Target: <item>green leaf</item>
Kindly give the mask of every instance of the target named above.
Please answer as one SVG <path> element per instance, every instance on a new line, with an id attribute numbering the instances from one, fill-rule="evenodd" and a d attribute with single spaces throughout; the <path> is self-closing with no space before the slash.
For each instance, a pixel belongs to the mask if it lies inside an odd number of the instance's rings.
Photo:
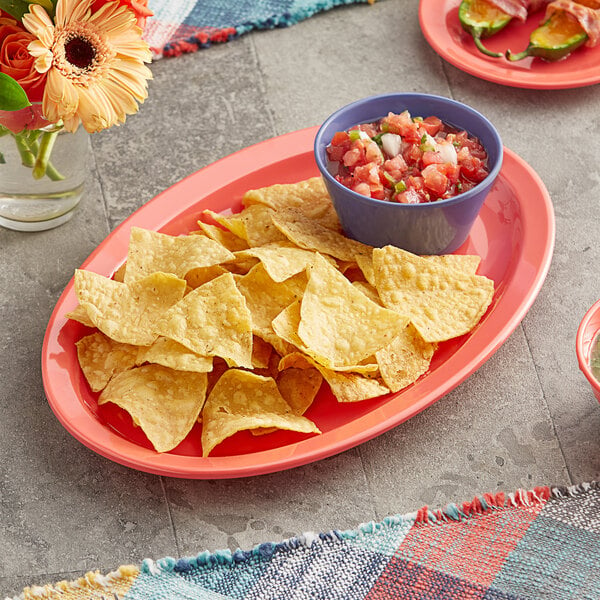
<path id="1" fill-rule="evenodd" d="M 22 0 L 0 0 L 0 9 L 7 13 L 19 21 L 21 21 L 24 14 L 28 12 L 29 3 Z"/>
<path id="2" fill-rule="evenodd" d="M 55 7 L 57 0 L 0 0 L 0 9 L 1 9 L 19 21 L 22 21 L 23 15 L 29 12 L 29 4 L 37 4 L 43 7 L 53 19 Z"/>
<path id="3" fill-rule="evenodd" d="M 46 11 L 50 11 L 54 10 L 54 2 L 51 0 L 29 0 L 29 4 L 37 4 L 43 7 Z"/>
<path id="4" fill-rule="evenodd" d="M 55 6 L 58 0 L 28 0 L 27 4 L 37 4 L 44 8 L 50 17 L 54 20 L 55 10 Z"/>
<path id="5" fill-rule="evenodd" d="M 0 72 L 0 110 L 11 111 L 17 111 L 31 105 L 26 93 L 16 80 L 4 73 Z"/>

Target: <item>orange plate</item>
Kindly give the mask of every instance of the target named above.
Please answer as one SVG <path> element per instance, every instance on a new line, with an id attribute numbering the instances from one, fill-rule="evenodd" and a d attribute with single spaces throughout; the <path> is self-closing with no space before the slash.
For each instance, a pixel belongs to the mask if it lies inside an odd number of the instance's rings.
<path id="1" fill-rule="evenodd" d="M 479 272 L 495 280 L 496 290 L 491 307 L 472 333 L 440 345 L 428 372 L 404 391 L 357 403 L 338 404 L 325 384 L 306 416 L 314 420 L 323 433 L 314 436 L 282 431 L 258 437 L 242 431 L 216 447 L 212 456 L 202 459 L 199 424 L 174 451 L 162 454 L 155 452 L 140 429 L 133 426 L 128 414 L 111 403 L 99 407 L 82 374 L 77 361 L 75 342 L 90 330 L 63 316 L 77 305 L 72 279 L 56 304 L 46 332 L 42 354 L 43 381 L 50 406 L 64 427 L 77 439 L 96 452 L 116 462 L 143 471 L 176 477 L 213 479 L 256 475 L 295 467 L 344 451 L 387 431 L 426 408 L 461 383 L 497 350 L 522 320 L 538 293 L 549 268 L 554 244 L 554 215 L 549 195 L 536 173 L 517 155 L 506 149 L 503 168 L 472 230 L 472 234 L 458 252 L 479 254 L 482 260 Z M 242 194 L 250 188 L 299 181 L 318 174 L 312 151 L 317 126 L 264 141 L 225 158 L 182 180 L 143 206 L 119 226 L 98 247 L 80 267 L 109 277 L 126 259 L 130 227 L 136 226 L 171 234 L 182 234 L 196 228 L 196 218 L 203 209 L 240 211 Z"/>
<path id="2" fill-rule="evenodd" d="M 537 89 L 563 89 L 581 87 L 600 83 L 600 45 L 593 48 L 580 47 L 563 60 L 555 62 L 547 62 L 537 58 L 528 58 L 515 62 L 510 62 L 503 57 L 497 58 L 489 57 L 478 51 L 469 33 L 465 32 L 459 22 L 458 11 L 460 0 L 421 0 L 419 8 L 419 20 L 422 31 L 429 44 L 443 58 L 461 70 L 485 80 L 514 87 Z M 503 53 L 508 49 L 516 53 L 527 48 L 530 33 L 543 21 L 544 11 L 539 11 L 530 15 L 525 23 L 514 20 L 501 31 L 483 41 L 487 48 L 495 52 Z"/>

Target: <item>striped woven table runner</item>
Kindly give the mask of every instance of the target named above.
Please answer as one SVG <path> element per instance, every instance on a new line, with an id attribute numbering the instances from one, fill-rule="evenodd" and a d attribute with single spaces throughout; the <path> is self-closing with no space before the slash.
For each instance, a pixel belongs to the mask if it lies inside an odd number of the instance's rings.
<path id="1" fill-rule="evenodd" d="M 149 8 L 155 13 L 146 23 L 144 35 L 153 51 L 155 59 L 165 56 L 173 56 L 207 47 L 216 42 L 224 42 L 255 29 L 267 29 L 290 26 L 315 14 L 341 5 L 363 3 L 372 3 L 376 0 L 184 0 L 149 0 Z"/>
<path id="2" fill-rule="evenodd" d="M 539 487 L 529 491 L 520 490 L 512 494 L 482 494 L 469 502 L 448 505 L 444 510 L 431 510 L 425 507 L 414 513 L 363 524 L 352 530 L 309 533 L 277 543 L 263 543 L 248 551 L 205 552 L 192 557 L 176 559 L 144 560 L 140 566 L 122 566 L 110 574 L 89 573 L 79 580 L 25 589 L 18 599 L 97 600 L 359 600 L 568 600 L 598 600 L 600 596 L 600 482 L 568 487 Z"/>

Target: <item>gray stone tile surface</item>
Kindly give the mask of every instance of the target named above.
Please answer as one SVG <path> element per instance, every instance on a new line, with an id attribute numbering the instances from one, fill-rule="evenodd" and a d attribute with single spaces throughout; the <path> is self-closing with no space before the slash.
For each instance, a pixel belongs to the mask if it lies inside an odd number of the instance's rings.
<path id="1" fill-rule="evenodd" d="M 0 277 L 2 317 L 0 349 L 0 597 L 16 594 L 24 585 L 75 577 L 88 570 L 110 571 L 120 564 L 223 548 L 246 548 L 263 541 L 277 541 L 301 532 L 352 528 L 365 521 L 454 501 L 469 500 L 478 493 L 539 485 L 579 483 L 600 478 L 600 408 L 578 367 L 574 347 L 576 329 L 585 311 L 600 295 L 596 272 L 600 257 L 600 236 L 597 225 L 600 191 L 599 86 L 570 90 L 542 91 L 508 88 L 470 76 L 442 60 L 427 44 L 418 26 L 418 1 L 382 0 L 373 5 L 347 6 L 321 13 L 292 27 L 252 33 L 196 53 L 154 63 L 149 100 L 124 126 L 92 136 L 92 164 L 85 199 L 71 223 L 49 232 L 26 234 L 0 229 Z M 161 191 L 204 166 L 245 147 L 274 136 L 320 123 L 329 113 L 347 102 L 375 93 L 415 90 L 450 96 L 478 108 L 496 124 L 506 146 L 528 162 L 548 188 L 556 211 L 556 244 L 550 272 L 532 308 L 503 346 L 472 376 L 422 413 L 371 441 L 333 457 L 291 470 L 251 478 L 206 481 L 174 479 L 138 472 L 100 457 L 66 433 L 47 405 L 41 378 L 40 353 L 46 325 L 57 299 L 77 267 L 116 225 Z"/>
<path id="2" fill-rule="evenodd" d="M 250 548 L 263 541 L 279 541 L 306 531 L 318 532 L 333 529 L 349 529 L 357 526 L 356 517 L 362 522 L 375 519 L 373 499 L 362 462 L 356 448 L 339 455 L 289 471 L 236 480 L 198 481 L 170 479 L 166 482 L 167 493 L 182 555 L 194 555 L 201 549 L 216 550 L 222 548 Z"/>

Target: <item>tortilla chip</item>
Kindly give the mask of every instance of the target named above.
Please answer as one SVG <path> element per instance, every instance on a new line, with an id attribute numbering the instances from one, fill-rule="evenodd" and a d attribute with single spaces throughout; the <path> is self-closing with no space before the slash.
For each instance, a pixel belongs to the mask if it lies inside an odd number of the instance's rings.
<path id="1" fill-rule="evenodd" d="M 372 248 L 368 246 L 327 228 L 304 216 L 298 209 L 285 209 L 273 213 L 271 217 L 276 227 L 292 242 L 303 249 L 314 250 L 322 254 L 326 254 L 344 261 L 357 261 L 357 256 L 370 254 Z"/>
<path id="2" fill-rule="evenodd" d="M 491 303 L 494 291 L 494 282 L 486 277 L 466 274 L 392 246 L 373 250 L 373 259 L 377 289 L 384 305 L 409 317 L 425 341 L 432 343 L 447 340 L 467 333 L 475 327 Z"/>
<path id="3" fill-rule="evenodd" d="M 247 191 L 243 196 L 243 205 L 263 204 L 275 210 L 290 208 L 298 209 L 307 217 L 330 229 L 341 231 L 338 217 L 324 183 L 321 177 L 314 177 L 297 183 L 289 184 L 276 184 L 266 187 Z"/>
<path id="4" fill-rule="evenodd" d="M 154 330 L 154 325 L 165 313 L 170 308 L 182 299 L 186 288 L 186 282 L 171 274 L 155 273 L 130 284 L 119 283 L 95 273 L 76 269 L 74 281 L 75 292 L 81 305 L 87 313 L 92 323 L 101 331 L 113 340 L 134 345 L 151 345 L 159 335 Z"/>
<path id="5" fill-rule="evenodd" d="M 229 272 L 191 291 L 181 302 L 171 308 L 156 325 L 155 330 L 160 335 L 172 339 L 202 356 L 219 356 L 226 360 L 229 365 L 252 368 L 252 319 L 244 298 L 236 286 L 233 277 Z"/>
<path id="6" fill-rule="evenodd" d="M 408 319 L 393 311 L 376 304 L 355 287 L 340 273 L 318 254 L 309 269 L 309 281 L 300 305 L 301 318 L 298 328 L 298 335 L 313 356 L 325 367 L 346 366 L 355 365 L 390 343 L 407 325 Z"/>
<path id="7" fill-rule="evenodd" d="M 183 279 L 190 270 L 199 267 L 205 267 L 217 264 L 233 259 L 234 255 L 221 245 L 208 237 L 198 235 L 172 236 L 132 226 L 130 236 L 127 259 L 127 267 L 124 280 L 126 284 L 136 281 L 150 274 L 157 272 L 171 273 Z"/>
<path id="8" fill-rule="evenodd" d="M 236 255 L 234 259 L 227 262 L 223 264 L 223 267 L 233 274 L 238 275 L 243 275 L 247 274 L 250 270 L 260 262 L 259 259 L 251 256 Z"/>
<path id="9" fill-rule="evenodd" d="M 269 369 L 271 362 L 271 356 L 273 353 L 273 346 L 260 338 L 261 337 L 254 336 L 252 350 L 252 364 L 254 369 Z"/>
<path id="10" fill-rule="evenodd" d="M 282 241 L 286 239 L 284 235 L 274 227 L 271 217 L 273 210 L 264 205 L 257 204 L 243 209 L 241 212 L 233 215 L 225 216 L 209 210 L 203 211 L 203 214 L 211 216 L 215 221 L 239 237 L 244 239 L 250 247 L 261 246 L 265 244 L 277 241 Z"/>
<path id="11" fill-rule="evenodd" d="M 376 288 L 367 282 L 359 281 L 353 281 L 352 284 L 353 286 L 364 294 L 373 302 L 381 306 L 383 306 L 380 298 Z"/>
<path id="12" fill-rule="evenodd" d="M 336 371 L 326 368 L 310 357 L 301 353 L 293 353 L 281 359 L 280 366 L 281 370 L 290 368 L 305 369 L 312 367 L 316 368 L 329 385 L 338 402 L 357 402 L 386 394 L 390 391 L 379 378 L 365 376 L 359 373 L 346 371 Z"/>
<path id="13" fill-rule="evenodd" d="M 234 213 L 224 214 L 218 213 L 209 209 L 205 209 L 202 213 L 203 217 L 208 217 L 212 219 L 217 223 L 235 236 L 242 239 L 247 243 L 245 228 L 243 222 L 239 217 L 239 213 Z"/>
<path id="14" fill-rule="evenodd" d="M 256 336 L 272 346 L 275 352 L 281 357 L 296 351 L 297 348 L 282 338 L 273 330 L 266 331 L 266 330 L 261 331 L 260 335 L 256 334 Z"/>
<path id="15" fill-rule="evenodd" d="M 474 255 L 446 254 L 448 255 L 425 255 L 421 257 L 428 260 L 450 269 L 455 269 L 473 275 L 475 275 L 481 261 L 481 257 Z"/>
<path id="16" fill-rule="evenodd" d="M 83 338 L 76 342 L 78 360 L 83 373 L 92 391 L 97 392 L 105 388 L 112 377 L 135 366 L 138 353 L 138 346 L 120 343 L 112 340 L 99 331 Z"/>
<path id="17" fill-rule="evenodd" d="M 76 321 L 86 326 L 91 327 L 95 326 L 88 315 L 85 308 L 79 304 L 70 312 L 65 314 L 65 318 Z"/>
<path id="18" fill-rule="evenodd" d="M 125 279 L 125 275 L 126 271 L 127 263 L 125 262 L 115 271 L 112 277 L 113 280 L 119 282 L 123 283 Z"/>
<path id="19" fill-rule="evenodd" d="M 303 415 L 312 404 L 322 384 L 323 378 L 320 372 L 315 368 L 303 369 L 291 367 L 280 372 L 276 378 L 277 386 L 281 395 L 291 408 L 295 415 Z"/>
<path id="20" fill-rule="evenodd" d="M 140 426 L 157 452 L 169 452 L 185 439 L 196 422 L 205 401 L 207 382 L 207 374 L 201 373 L 176 371 L 159 365 L 147 365 L 123 372 L 113 377 L 100 396 L 99 405 L 109 402 L 116 404 L 128 412 L 136 424 Z"/>
<path id="21" fill-rule="evenodd" d="M 303 340 L 299 337 L 298 332 L 301 317 L 300 300 L 292 304 L 282 311 L 272 322 L 272 326 L 277 336 L 289 344 L 290 347 L 287 352 L 279 353 L 284 358 L 298 350 L 318 362 L 322 359 L 319 354 L 314 352 L 304 344 Z M 361 363 L 347 366 L 339 365 L 332 367 L 332 369 L 342 371 L 353 371 L 363 373 L 369 373 L 379 370 L 374 358 L 370 360 L 361 361 Z M 287 365 L 283 368 L 296 365 Z"/>
<path id="22" fill-rule="evenodd" d="M 139 348 L 136 364 L 139 365 L 146 363 L 158 364 L 175 370 L 197 372 L 210 372 L 213 367 L 213 357 L 199 355 L 193 352 L 186 347 L 171 339 L 163 337 L 159 337 L 151 346 L 143 347 Z"/>
<path id="23" fill-rule="evenodd" d="M 208 379 L 207 390 L 207 397 L 211 392 L 214 387 L 220 378 L 229 368 L 229 367 L 225 361 L 219 357 L 215 357 L 213 363 L 213 369 L 207 375 Z M 201 420 L 201 417 L 198 418 Z"/>
<path id="24" fill-rule="evenodd" d="M 236 235 L 230 231 L 214 225 L 198 221 L 198 224 L 205 235 L 219 243 L 231 252 L 241 251 L 249 247 L 246 240 Z"/>
<path id="25" fill-rule="evenodd" d="M 199 267 L 192 269 L 185 274 L 185 279 L 190 288 L 194 289 L 229 271 L 223 265 L 214 265 L 206 267 Z"/>
<path id="26" fill-rule="evenodd" d="M 308 369 L 315 368 L 315 361 L 301 351 L 296 351 L 281 358 L 278 365 L 278 370 L 281 372 L 291 368 L 304 370 Z"/>
<path id="27" fill-rule="evenodd" d="M 277 336 L 289 344 L 299 349 L 307 355 L 310 351 L 298 335 L 298 328 L 301 316 L 300 309 L 300 301 L 295 301 L 279 313 L 272 321 L 271 325 Z"/>
<path id="28" fill-rule="evenodd" d="M 207 399 L 202 414 L 202 438 L 203 456 L 207 457 L 217 445 L 227 438 L 242 430 L 250 430 L 263 427 L 270 427 L 307 433 L 321 433 L 315 424 L 304 417 L 295 415 L 281 395 L 273 378 L 260 376 L 250 372 L 237 369 L 230 369 L 221 376 Z"/>
<path id="29" fill-rule="evenodd" d="M 357 402 L 377 397 L 391 392 L 380 380 L 376 378 L 366 377 L 358 373 L 352 372 L 347 372 L 333 371 L 320 366 L 316 366 L 326 380 L 338 402 Z"/>
<path id="30" fill-rule="evenodd" d="M 373 264 L 372 251 L 371 253 L 367 253 L 356 256 L 357 267 L 358 266 L 362 272 L 367 282 L 374 286 L 375 284 L 375 277 L 374 273 Z"/>
<path id="31" fill-rule="evenodd" d="M 252 329 L 255 334 L 268 342 L 273 331 L 271 323 L 276 316 L 299 297 L 300 289 L 306 282 L 306 277 L 294 276 L 301 279 L 294 282 L 298 285 L 293 285 L 292 279 L 279 283 L 272 280 L 262 263 L 258 263 L 249 273 L 241 278 L 237 283 L 238 288 L 246 300 L 247 305 L 252 317 Z"/>
<path id="32" fill-rule="evenodd" d="M 474 255 L 464 255 L 450 254 L 448 255 L 425 255 L 421 257 L 448 269 L 456 269 L 474 275 L 476 272 L 481 261 L 481 257 Z M 372 253 L 369 255 L 357 255 L 356 259 L 357 263 L 365 278 L 371 285 L 375 286 L 375 275 L 373 265 Z"/>
<path id="33" fill-rule="evenodd" d="M 285 242 L 275 242 L 262 246 L 249 249 L 235 254 L 239 257 L 253 256 L 259 259 L 272 280 L 276 282 L 282 282 L 299 273 L 303 272 L 312 261 L 315 255 L 314 251 L 302 249 L 286 240 Z"/>
<path id="34" fill-rule="evenodd" d="M 410 385 L 429 369 L 430 363 L 437 346 L 436 344 L 425 342 L 414 326 L 410 323 L 404 331 L 387 346 L 376 353 L 376 357 L 383 382 L 389 387 L 392 392 L 396 392 Z"/>
<path id="35" fill-rule="evenodd" d="M 340 272 L 352 283 L 357 282 L 368 283 L 361 269 L 353 262 L 338 261 L 337 267 Z M 325 257 L 328 255 L 321 255 Z"/>

